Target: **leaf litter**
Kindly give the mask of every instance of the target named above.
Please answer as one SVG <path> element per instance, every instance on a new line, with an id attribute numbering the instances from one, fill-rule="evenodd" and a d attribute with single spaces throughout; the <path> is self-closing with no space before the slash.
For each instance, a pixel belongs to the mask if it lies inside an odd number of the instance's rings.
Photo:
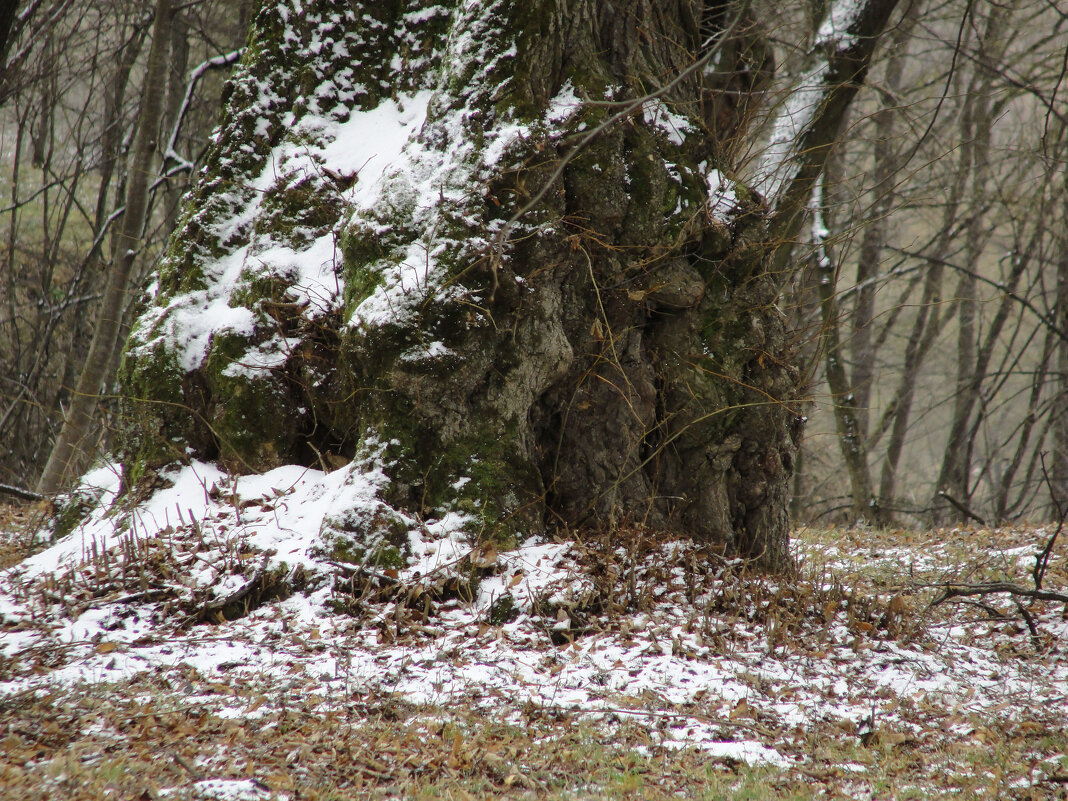
<path id="1" fill-rule="evenodd" d="M 474 758 L 501 791 L 538 792 L 555 779 L 493 749 L 464 746 L 486 722 L 558 741 L 562 724 L 626 743 L 632 759 L 675 753 L 722 770 L 759 766 L 826 791 L 872 798 L 893 754 L 897 780 L 928 789 L 954 774 L 1018 797 L 1053 797 L 1064 788 L 1068 679 L 1065 605 L 1032 600 L 1025 621 L 1009 598 L 930 607 L 941 583 L 975 578 L 1023 581 L 1049 533 L 1033 528 L 929 532 L 803 531 L 794 536 L 797 576 L 776 578 L 750 573 L 744 564 L 691 542 L 660 540 L 639 528 L 529 540 L 510 552 L 472 542 L 450 521 L 422 521 L 411 533 L 411 557 L 403 567 L 346 563 L 334 557 L 319 533 L 346 475 L 288 466 L 260 476 L 232 477 L 207 464 L 195 463 L 167 475 L 166 484 L 134 506 L 118 496 L 118 472 L 107 467 L 88 475 L 77 497 L 95 499 L 69 534 L 4 567 L 0 585 L 0 731 L 8 770 L 28 781 L 44 758 L 89 735 L 128 755 L 153 742 L 174 749 L 171 781 L 151 788 L 159 798 L 296 798 L 314 749 L 346 743 L 358 781 L 380 789 L 430 769 L 463 773 Z M 1026 758 L 979 771 L 980 756 L 1007 742 Z M 1063 588 L 1067 582 L 1063 542 L 1049 560 L 1045 586 Z M 344 732 L 330 721 L 381 721 L 384 716 L 400 727 Z M 33 532 L 12 524 L 6 540 L 28 551 Z M 216 745 L 183 758 L 176 744 L 205 738 Z M 258 766 L 248 742 L 262 743 L 266 731 L 275 733 Z M 66 758 L 99 768 L 99 751 Z M 429 733 L 449 742 L 427 756 Z M 380 738 L 362 751 L 353 738 Z M 68 775 L 51 761 L 53 783 Z"/>

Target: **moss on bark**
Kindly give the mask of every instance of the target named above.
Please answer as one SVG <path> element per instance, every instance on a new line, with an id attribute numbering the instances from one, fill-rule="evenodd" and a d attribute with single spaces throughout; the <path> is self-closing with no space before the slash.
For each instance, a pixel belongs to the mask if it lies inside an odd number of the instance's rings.
<path id="1" fill-rule="evenodd" d="M 383 99 L 425 86 L 449 18 L 447 10 L 433 3 L 316 2 L 264 4 L 253 22 L 245 56 L 227 91 L 227 109 L 208 156 L 205 173 L 187 199 L 176 233 L 159 270 L 149 311 L 139 320 L 130 342 L 122 378 L 129 422 L 122 446 L 131 476 L 174 460 L 187 446 L 198 456 L 221 459 L 236 471 L 261 470 L 284 462 L 305 461 L 325 450 L 351 450 L 356 422 L 342 398 L 351 388 L 339 371 L 337 310 L 327 298 L 310 297 L 296 283 L 300 277 L 275 255 L 280 247 L 297 254 L 343 227 L 345 176 L 331 176 L 328 169 L 288 168 L 278 155 L 312 152 L 323 143 L 324 121 L 342 123 L 360 109 L 373 108 Z M 407 69 L 398 81 L 382 52 L 401 52 Z M 231 316 L 225 309 L 248 310 L 248 315 Z M 286 422 L 265 428 L 263 420 Z M 207 331 L 198 341 L 195 330 Z"/>
<path id="2" fill-rule="evenodd" d="M 554 526 L 600 526 L 628 522 L 700 538 L 777 567 L 786 560 L 785 495 L 797 433 L 791 401 L 795 384 L 772 276 L 767 275 L 760 206 L 745 202 L 729 221 L 709 217 L 704 171 L 723 153 L 706 128 L 703 73 L 691 70 L 676 87 L 605 130 L 572 159 L 575 141 L 614 114 L 620 106 L 577 105 L 581 97 L 622 103 L 641 97 L 693 64 L 700 17 L 635 3 L 553 2 L 462 4 L 432 12 L 430 3 L 320 3 L 296 21 L 283 4 L 261 13 L 205 178 L 196 189 L 161 275 L 155 310 L 143 318 L 128 355 L 127 390 L 135 399 L 127 456 L 131 464 L 158 463 L 174 441 L 240 469 L 263 469 L 329 447 L 356 457 L 350 470 L 376 473 L 376 497 L 328 519 L 323 538 L 337 558 L 378 560 L 405 547 L 404 532 L 421 521 L 455 514 L 472 535 L 506 542 Z M 322 176 L 290 174 L 254 198 L 248 189 L 278 144 L 299 135 L 301 114 L 333 114 L 338 120 L 432 84 L 437 88 L 418 138 L 352 219 Z M 302 308 L 285 265 L 255 262 L 276 243 L 298 250 L 327 233 L 339 235 L 344 294 L 330 310 Z M 208 295 L 236 253 L 245 269 L 227 308 L 247 311 L 244 324 L 215 329 L 203 360 L 182 362 L 168 338 L 196 291 Z M 311 51 L 326 31 L 351 51 L 344 63 L 320 58 Z M 289 349 L 268 368 L 251 374 L 242 365 L 282 343 Z M 190 407 L 197 425 L 152 405 L 161 395 Z M 537 196 L 501 247 L 496 237 L 509 218 Z M 150 376 L 161 369 L 168 376 L 157 393 Z M 287 421 L 265 433 L 263 419 Z"/>

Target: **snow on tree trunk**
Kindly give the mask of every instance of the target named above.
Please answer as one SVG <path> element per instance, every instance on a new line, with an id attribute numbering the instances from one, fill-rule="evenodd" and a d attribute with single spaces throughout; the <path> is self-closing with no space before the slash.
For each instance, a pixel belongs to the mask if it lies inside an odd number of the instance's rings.
<path id="1" fill-rule="evenodd" d="M 757 89 L 766 55 L 751 21 L 719 6 L 638 2 L 343 2 L 268 1 L 257 17 L 207 169 L 191 196 L 146 311 L 134 331 L 122 371 L 127 400 L 124 445 L 128 483 L 192 454 L 247 473 L 294 461 L 323 468 L 346 460 L 354 493 L 337 500 L 323 539 L 346 558 L 377 558 L 405 547 L 410 530 L 450 526 L 505 543 L 555 527 L 638 526 L 696 538 L 777 569 L 787 565 L 787 491 L 801 423 L 794 403 L 797 383 L 771 263 L 765 207 L 757 195 L 724 176 L 729 138 L 743 135 L 748 104 L 723 101 Z"/>

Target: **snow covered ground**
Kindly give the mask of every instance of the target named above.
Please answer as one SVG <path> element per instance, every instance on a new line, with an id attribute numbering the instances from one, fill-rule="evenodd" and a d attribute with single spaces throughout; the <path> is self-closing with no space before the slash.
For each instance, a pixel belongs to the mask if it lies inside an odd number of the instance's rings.
<path id="1" fill-rule="evenodd" d="M 743 567 L 684 542 L 655 543 L 637 530 L 584 541 L 529 541 L 510 553 L 471 546 L 445 521 L 427 521 L 412 533 L 412 557 L 406 567 L 363 568 L 333 560 L 319 533 L 346 480 L 353 500 L 361 496 L 350 475 L 288 466 L 260 476 L 232 477 L 207 464 L 196 463 L 168 476 L 168 484 L 133 508 L 115 500 L 119 478 L 109 467 L 90 473 L 80 494 L 97 502 L 72 533 L 0 572 L 0 700 L 135 686 L 147 677 L 169 679 L 186 697 L 225 718 L 252 722 L 278 704 L 314 700 L 317 715 L 351 707 L 353 700 L 395 698 L 440 720 L 481 718 L 520 725 L 533 714 L 563 716 L 596 727 L 645 726 L 645 752 L 686 749 L 720 763 L 760 765 L 800 775 L 815 768 L 812 733 L 855 748 L 910 749 L 936 755 L 929 771 L 953 771 L 947 741 L 984 749 L 996 738 L 1033 734 L 1032 758 L 996 781 L 1043 792 L 1068 768 L 1062 749 L 1068 710 L 1068 621 L 1063 603 L 1030 605 L 1030 624 L 1001 595 L 977 599 L 987 606 L 945 604 L 930 609 L 939 582 L 1010 577 L 1023 583 L 1051 530 L 945 533 L 918 538 L 872 532 L 802 533 L 795 541 L 801 577 L 778 581 L 746 574 Z M 204 774 L 196 798 L 291 797 L 254 782 Z M 1046 587 L 1065 587 L 1065 552 L 1058 546 L 1048 566 Z M 868 765 L 860 762 L 844 769 L 864 798 Z"/>

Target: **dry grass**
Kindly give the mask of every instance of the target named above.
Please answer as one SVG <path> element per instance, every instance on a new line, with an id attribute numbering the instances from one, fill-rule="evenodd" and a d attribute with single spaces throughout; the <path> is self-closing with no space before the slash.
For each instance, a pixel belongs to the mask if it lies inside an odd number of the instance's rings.
<path id="1" fill-rule="evenodd" d="M 946 798 L 1064 798 L 1063 783 L 1014 788 L 1006 780 L 1036 771 L 1043 755 L 1060 755 L 1062 773 L 1068 773 L 1066 734 L 1036 723 L 996 734 L 975 723 L 984 736 L 969 743 L 939 741 L 936 731 L 917 737 L 885 732 L 865 744 L 839 730 L 805 732 L 793 747 L 807 750 L 811 758 L 805 765 L 786 770 L 713 759 L 696 749 L 673 751 L 649 748 L 648 721 L 638 718 L 600 727 L 532 710 L 519 722 L 497 722 L 454 709 L 415 708 L 388 698 L 320 709 L 313 698 L 288 706 L 264 697 L 258 714 L 241 720 L 218 715 L 210 701 L 189 702 L 189 689 L 143 680 L 63 696 L 6 698 L 0 708 L 3 735 L 0 785 L 4 799 L 215 798 L 205 781 L 246 780 L 250 798 L 348 799 L 359 798 L 669 799 Z M 221 693 L 242 691 L 229 684 Z"/>
<path id="2" fill-rule="evenodd" d="M 13 698 L 5 702 L 4 719 L 11 733 L 5 742 L 5 767 L 1 777 L 6 798 L 61 797 L 79 799 L 159 797 L 196 799 L 205 778 L 251 779 L 260 797 L 297 797 L 306 799 L 397 798 L 675 798 L 721 798 L 735 786 L 739 798 L 751 797 L 757 786 L 779 798 L 806 798 L 811 793 L 790 789 L 790 777 L 710 763 L 693 750 L 652 756 L 641 752 L 647 739 L 643 725 L 623 722 L 608 732 L 567 720 L 536 715 L 516 725 L 459 716 L 449 723 L 438 722 L 443 710 L 410 708 L 395 702 L 362 703 L 320 714 L 312 703 L 279 709 L 269 704 L 254 721 L 229 720 L 177 699 L 170 689 L 127 686 L 96 690 L 80 700 Z"/>
<path id="3" fill-rule="evenodd" d="M 898 695 L 869 687 L 875 723 L 870 732 L 832 715 L 811 714 L 799 725 L 776 712 L 805 677 L 773 684 L 754 671 L 751 696 L 725 715 L 699 699 L 676 705 L 653 693 L 616 695 L 614 712 L 591 716 L 567 708 L 529 703 L 468 706 L 463 702 L 418 706 L 377 688 L 323 683 L 304 675 L 294 655 L 290 680 L 249 673 L 234 663 L 209 676 L 182 662 L 117 683 L 62 683 L 31 691 L 0 692 L 0 797 L 14 801 L 43 798 L 454 799 L 632 799 L 985 798 L 1068 799 L 1068 696 L 1045 706 L 1006 693 L 1001 709 L 925 693 Z M 701 601 L 688 623 L 721 657 L 743 649 L 730 632 L 754 631 L 770 658 L 801 650 L 818 662 L 821 653 L 850 648 L 858 664 L 900 646 L 935 652 L 951 628 L 966 624 L 985 631 L 991 655 L 1007 666 L 1025 662 L 1039 682 L 1045 665 L 1064 665 L 1066 643 L 1033 637 L 1008 603 L 929 605 L 942 581 L 1026 579 L 1030 564 L 1048 531 L 1021 529 L 924 532 L 829 529 L 797 532 L 802 574 L 788 583 L 740 574 L 710 582 L 698 569 L 714 557 L 694 551 L 664 549 L 639 535 L 576 545 L 575 566 L 584 573 L 586 591 L 567 606 L 545 604 L 545 618 L 571 617 L 570 637 L 555 642 L 564 660 L 574 638 L 618 635 L 636 615 L 655 616 L 664 607 L 657 589 L 673 583 L 679 602 Z M 708 721 L 721 741 L 756 740 L 787 758 L 783 765 L 751 765 L 670 740 L 669 730 Z M 25 663 L 0 665 L 4 677 L 46 674 L 65 662 L 62 653 L 23 653 Z M 1032 613 L 1042 633 L 1051 631 L 1066 612 L 1053 604 L 1036 604 Z M 1050 564 L 1046 583 L 1064 588 L 1066 553 L 1062 542 Z M 26 553 L 26 530 L 7 541 L 4 553 Z M 26 523 L 21 512 L 7 510 L 7 530 Z M 227 630 L 213 627 L 204 636 L 224 640 Z M 106 657 L 115 645 L 103 641 L 96 649 Z M 833 708 L 836 692 L 828 689 L 824 702 Z"/>

